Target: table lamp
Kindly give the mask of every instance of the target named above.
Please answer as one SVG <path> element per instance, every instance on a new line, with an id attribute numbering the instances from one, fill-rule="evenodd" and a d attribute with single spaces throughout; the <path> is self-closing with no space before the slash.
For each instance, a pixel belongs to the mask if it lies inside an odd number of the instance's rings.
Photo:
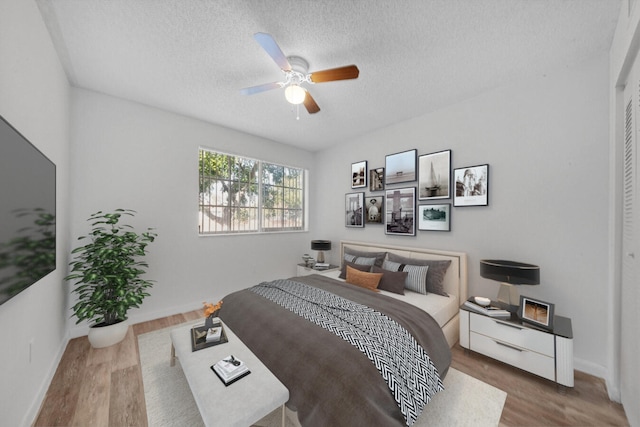
<path id="1" fill-rule="evenodd" d="M 501 286 L 498 293 L 497 301 L 509 305 L 509 311 L 516 311 L 520 301 L 519 293 L 514 285 L 538 285 L 540 277 L 540 270 L 538 266 L 519 262 L 503 260 L 480 260 L 480 273 L 481 277 L 501 282 Z"/>
<path id="2" fill-rule="evenodd" d="M 316 258 L 318 263 L 324 263 L 325 261 L 324 255 L 324 251 L 328 251 L 331 250 L 331 240 L 311 240 L 311 250 L 319 251 Z"/>

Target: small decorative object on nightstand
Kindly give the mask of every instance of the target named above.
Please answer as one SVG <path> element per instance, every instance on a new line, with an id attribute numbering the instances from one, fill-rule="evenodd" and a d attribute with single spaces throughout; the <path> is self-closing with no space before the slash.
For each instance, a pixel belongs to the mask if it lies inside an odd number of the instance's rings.
<path id="1" fill-rule="evenodd" d="M 305 266 L 310 267 L 312 267 L 314 262 L 314 258 L 307 254 L 304 254 L 302 257 L 303 261 Z"/>
<path id="2" fill-rule="evenodd" d="M 545 302 L 528 297 L 520 296 L 520 303 L 518 313 L 518 317 L 523 321 L 544 329 L 552 331 L 553 329 L 554 313 L 554 304 Z"/>
<path id="3" fill-rule="evenodd" d="M 474 299 L 475 303 L 481 306 L 486 307 L 490 305 L 491 301 L 489 298 L 479 296 L 475 296 Z"/>
<path id="4" fill-rule="evenodd" d="M 341 268 L 337 265 L 329 265 L 325 267 L 325 265 L 321 265 L 318 268 L 318 263 L 311 267 L 301 263 L 297 265 L 296 276 L 303 276 L 313 274 L 324 274 L 331 273 Z"/>

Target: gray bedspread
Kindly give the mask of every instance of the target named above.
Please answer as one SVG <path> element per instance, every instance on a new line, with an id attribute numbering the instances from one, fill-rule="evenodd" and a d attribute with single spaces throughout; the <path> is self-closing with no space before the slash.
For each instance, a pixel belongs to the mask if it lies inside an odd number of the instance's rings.
<path id="1" fill-rule="evenodd" d="M 219 316 L 262 361 L 290 391 L 289 408 L 298 411 L 298 417 L 303 426 L 404 426 L 405 421 L 385 381 L 371 361 L 356 348 L 339 337 L 253 292 L 247 289 L 226 296 Z M 292 278 L 292 280 L 312 285 L 384 313 L 408 330 L 428 353 L 443 380 L 451 362 L 451 352 L 441 329 L 432 317 L 418 308 L 395 299 L 319 275 Z"/>

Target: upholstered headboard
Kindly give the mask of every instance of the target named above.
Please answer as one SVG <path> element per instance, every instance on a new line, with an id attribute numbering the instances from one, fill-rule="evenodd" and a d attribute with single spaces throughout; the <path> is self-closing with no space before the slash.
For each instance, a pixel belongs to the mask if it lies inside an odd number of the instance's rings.
<path id="1" fill-rule="evenodd" d="M 457 297 L 460 305 L 464 303 L 468 298 L 467 285 L 467 257 L 465 253 L 422 248 L 395 246 L 383 244 L 367 242 L 347 241 L 341 241 L 340 250 L 340 260 L 344 259 L 344 251 L 346 247 L 359 251 L 376 252 L 390 252 L 404 257 L 418 259 L 446 260 L 450 260 L 451 264 L 444 278 L 443 285 L 445 291 L 450 295 Z"/>

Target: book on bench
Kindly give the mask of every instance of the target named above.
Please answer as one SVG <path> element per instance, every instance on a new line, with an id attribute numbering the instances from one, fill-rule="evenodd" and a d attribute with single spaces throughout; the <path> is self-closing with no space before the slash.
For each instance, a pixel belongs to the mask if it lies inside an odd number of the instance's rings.
<path id="1" fill-rule="evenodd" d="M 232 355 L 229 355 L 211 366 L 211 368 L 225 385 L 227 386 L 249 374 L 250 371 L 246 364 Z"/>

